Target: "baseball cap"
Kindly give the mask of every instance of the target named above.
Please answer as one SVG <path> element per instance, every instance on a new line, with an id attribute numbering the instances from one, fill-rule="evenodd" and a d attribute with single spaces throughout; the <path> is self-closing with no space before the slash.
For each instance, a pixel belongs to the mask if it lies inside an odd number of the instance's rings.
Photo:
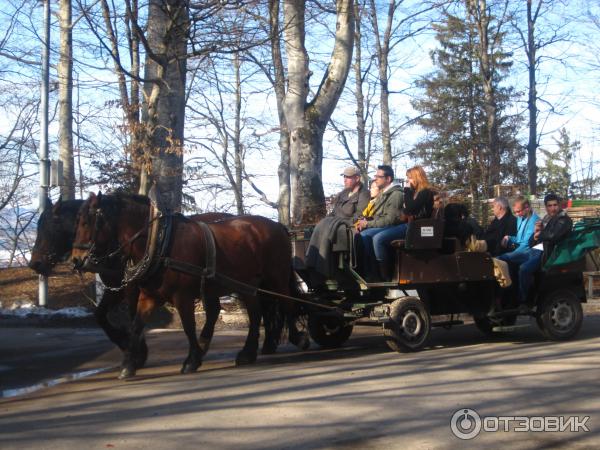
<path id="1" fill-rule="evenodd" d="M 346 167 L 341 175 L 350 177 L 353 176 L 360 176 L 360 170 L 355 166 L 350 166 Z"/>

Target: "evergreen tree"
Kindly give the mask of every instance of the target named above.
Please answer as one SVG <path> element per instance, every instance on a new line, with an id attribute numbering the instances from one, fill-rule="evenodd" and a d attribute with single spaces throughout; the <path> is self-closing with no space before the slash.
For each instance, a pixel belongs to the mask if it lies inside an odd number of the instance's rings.
<path id="1" fill-rule="evenodd" d="M 440 24 L 435 25 L 436 37 L 440 47 L 431 53 L 432 60 L 437 69 L 431 74 L 418 81 L 418 86 L 424 90 L 424 95 L 414 101 L 413 105 L 423 116 L 417 121 L 427 132 L 427 136 L 413 148 L 413 155 L 428 167 L 433 182 L 448 189 L 467 189 L 474 198 L 490 196 L 491 180 L 519 183 L 524 181 L 524 169 L 518 164 L 523 157 L 524 150 L 515 139 L 520 118 L 506 114 L 514 95 L 513 89 L 501 85 L 511 67 L 510 54 L 501 51 L 501 46 L 496 46 L 490 57 L 493 61 L 494 74 L 493 78 L 498 128 L 499 157 L 494 158 L 491 153 L 486 125 L 486 110 L 484 100 L 483 79 L 476 55 L 478 50 L 479 40 L 475 25 L 465 10 L 463 17 L 447 13 Z M 500 159 L 500 164 L 492 163 Z"/>
<path id="2" fill-rule="evenodd" d="M 572 142 L 566 128 L 561 128 L 559 139 L 553 138 L 558 147 L 555 151 L 539 148 L 545 159 L 544 166 L 540 168 L 540 183 L 545 192 L 553 192 L 565 199 L 569 197 L 570 192 L 572 189 L 570 168 L 573 154 L 579 150 L 581 142 L 577 141 Z"/>

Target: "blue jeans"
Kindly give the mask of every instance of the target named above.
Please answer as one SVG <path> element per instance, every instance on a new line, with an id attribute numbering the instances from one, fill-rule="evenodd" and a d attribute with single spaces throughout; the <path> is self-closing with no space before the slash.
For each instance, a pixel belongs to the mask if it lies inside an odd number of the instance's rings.
<path id="1" fill-rule="evenodd" d="M 530 249 L 529 254 L 529 258 L 519 266 L 519 286 L 520 302 L 526 302 L 528 292 L 532 282 L 533 274 L 540 268 L 542 259 L 543 251 L 536 249 Z"/>
<path id="2" fill-rule="evenodd" d="M 365 261 L 368 265 L 372 260 L 373 254 L 378 262 L 389 260 L 390 249 L 389 245 L 393 240 L 402 239 L 406 236 L 407 224 L 403 223 L 398 225 L 381 228 L 369 228 L 361 231 L 360 235 L 362 240 L 365 253 Z"/>
<path id="3" fill-rule="evenodd" d="M 520 249 L 507 253 L 505 253 L 496 257 L 498 259 L 504 261 L 508 263 L 512 263 L 518 265 L 522 264 L 528 260 L 530 255 L 531 249 L 527 248 L 522 250 Z"/>

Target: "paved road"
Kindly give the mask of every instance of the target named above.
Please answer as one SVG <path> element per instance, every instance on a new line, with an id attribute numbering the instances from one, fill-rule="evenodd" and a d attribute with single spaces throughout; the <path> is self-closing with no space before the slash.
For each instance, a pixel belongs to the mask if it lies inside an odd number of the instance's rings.
<path id="1" fill-rule="evenodd" d="M 178 375 L 179 366 L 186 353 L 186 342 L 180 331 L 149 334 L 150 357 L 147 366 L 134 381 L 117 381 L 115 370 L 45 389 L 24 397 L 0 400 L 0 447 L 4 449 L 21 448 L 70 449 L 92 448 L 297 449 L 316 448 L 375 449 L 436 448 L 600 448 L 600 316 L 587 317 L 579 340 L 559 344 L 544 341 L 535 328 L 519 330 L 507 340 L 487 340 L 472 325 L 435 331 L 429 349 L 415 354 L 399 354 L 388 351 L 377 329 L 360 328 L 343 349 L 297 353 L 286 346 L 281 354 L 261 358 L 255 366 L 235 368 L 232 361 L 244 337 L 241 331 L 220 332 L 204 365 L 196 375 Z M 450 432 L 450 417 L 460 408 L 472 408 L 481 416 L 543 416 L 574 415 L 584 420 L 589 432 L 482 432 L 473 440 L 461 441 Z M 75 370 L 118 363 L 119 354 L 114 349 L 93 357 Z M 64 341 L 66 347 L 78 339 Z"/>

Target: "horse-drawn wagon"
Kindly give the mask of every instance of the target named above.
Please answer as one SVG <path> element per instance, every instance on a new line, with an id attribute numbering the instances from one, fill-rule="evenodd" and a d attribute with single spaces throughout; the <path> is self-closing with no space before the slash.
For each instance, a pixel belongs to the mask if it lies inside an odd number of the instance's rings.
<path id="1" fill-rule="evenodd" d="M 490 254 L 462 251 L 457 239 L 443 236 L 443 221 L 436 219 L 422 219 L 410 222 L 405 240 L 391 242 L 396 256 L 392 282 L 367 282 L 357 270 L 357 260 L 351 231 L 347 229 L 337 233 L 332 249 L 333 263 L 329 276 L 325 278 L 305 265 L 305 254 L 310 236 L 308 232 L 294 232 L 295 268 L 304 288 L 304 297 L 323 307 L 310 307 L 308 323 L 310 335 L 315 342 L 324 347 L 338 347 L 349 338 L 355 324 L 381 325 L 386 342 L 391 349 L 398 351 L 417 351 L 426 346 L 432 325 L 450 327 L 463 322 L 455 319 L 460 314 L 469 314 L 479 329 L 487 334 L 497 331 L 510 331 L 514 326 L 518 316 L 534 317 L 543 335 L 552 340 L 566 340 L 575 336 L 581 327 L 583 316 L 581 303 L 587 301 L 583 283 L 584 257 L 537 273 L 526 305 L 518 305 L 515 287 L 501 288 L 494 273 L 494 265 Z M 432 320 L 446 315 L 444 320 Z"/>

